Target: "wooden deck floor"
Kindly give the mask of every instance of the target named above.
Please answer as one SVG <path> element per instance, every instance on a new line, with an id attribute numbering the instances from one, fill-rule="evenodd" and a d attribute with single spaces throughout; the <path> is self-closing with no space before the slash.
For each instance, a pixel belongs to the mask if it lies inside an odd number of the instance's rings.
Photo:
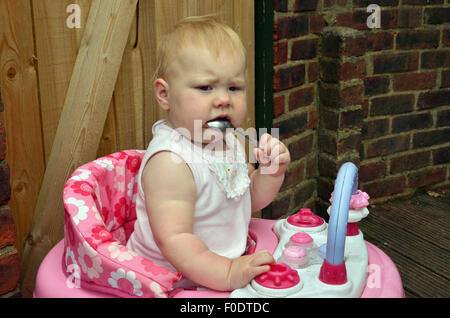
<path id="1" fill-rule="evenodd" d="M 365 239 L 380 248 L 391 258 L 398 268 L 402 279 L 406 297 L 416 298 L 421 297 L 450 297 L 450 191 L 435 191 L 431 193 L 419 193 L 410 199 L 381 204 L 371 208 L 369 206 L 370 213 L 368 217 L 360 222 L 360 228 L 364 235 Z"/>

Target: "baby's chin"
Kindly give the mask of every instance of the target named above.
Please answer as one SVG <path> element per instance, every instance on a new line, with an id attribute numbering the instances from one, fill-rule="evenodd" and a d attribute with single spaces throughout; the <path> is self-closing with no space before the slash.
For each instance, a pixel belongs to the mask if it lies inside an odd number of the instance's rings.
<path id="1" fill-rule="evenodd" d="M 202 134 L 201 138 L 196 137 L 200 140 L 195 140 L 193 141 L 201 143 L 205 145 L 211 143 L 225 140 L 225 132 L 220 131 L 216 129 L 210 128 L 202 128 Z"/>

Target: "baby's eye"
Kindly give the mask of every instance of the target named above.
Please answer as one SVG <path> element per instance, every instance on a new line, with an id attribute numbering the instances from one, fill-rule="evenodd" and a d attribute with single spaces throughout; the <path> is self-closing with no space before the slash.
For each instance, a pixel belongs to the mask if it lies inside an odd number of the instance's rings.
<path id="1" fill-rule="evenodd" d="M 228 89 L 233 92 L 242 90 L 244 88 L 237 86 L 232 86 Z"/>
<path id="2" fill-rule="evenodd" d="M 196 88 L 202 91 L 208 91 L 212 89 L 213 88 L 209 85 L 201 85 L 203 86 L 199 86 Z"/>

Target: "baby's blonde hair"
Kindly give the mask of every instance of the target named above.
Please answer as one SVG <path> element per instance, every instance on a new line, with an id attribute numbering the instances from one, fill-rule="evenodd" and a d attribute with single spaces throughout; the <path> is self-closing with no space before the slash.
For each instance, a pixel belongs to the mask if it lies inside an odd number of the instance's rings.
<path id="1" fill-rule="evenodd" d="M 213 16 L 192 16 L 183 19 L 176 24 L 162 39 L 159 44 L 157 51 L 157 68 L 155 74 L 155 78 L 164 78 L 167 74 L 170 62 L 173 61 L 182 50 L 184 48 L 189 45 L 199 46 L 207 49 L 216 56 L 224 49 L 231 50 L 242 55 L 243 60 L 245 61 L 246 51 L 238 34 L 229 26 L 216 20 Z"/>

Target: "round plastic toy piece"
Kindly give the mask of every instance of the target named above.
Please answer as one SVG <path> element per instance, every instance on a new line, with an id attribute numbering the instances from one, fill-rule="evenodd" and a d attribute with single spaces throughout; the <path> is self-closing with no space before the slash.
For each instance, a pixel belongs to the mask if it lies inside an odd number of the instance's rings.
<path id="1" fill-rule="evenodd" d="M 287 220 L 288 223 L 294 226 L 301 227 L 307 227 L 305 228 L 321 226 L 324 222 L 324 220 L 320 217 L 314 214 L 311 210 L 311 209 L 306 208 L 302 208 L 299 212 L 295 214 L 288 217 Z"/>
<path id="2" fill-rule="evenodd" d="M 298 232 L 290 237 L 290 242 L 289 240 L 288 246 L 299 246 L 305 248 L 311 248 L 313 245 L 313 241 L 312 237 L 308 234 L 304 232 Z"/>
<path id="3" fill-rule="evenodd" d="M 267 288 L 276 289 L 284 289 L 293 287 L 300 282 L 300 278 L 297 271 L 292 269 L 291 267 L 286 264 L 282 263 L 278 263 L 270 266 L 271 267 L 269 271 L 258 276 L 254 280 L 260 285 Z"/>
<path id="4" fill-rule="evenodd" d="M 308 258 L 305 249 L 300 247 L 301 246 L 290 246 L 284 250 L 281 258 L 283 263 L 284 262 L 290 266 L 295 269 L 305 267 L 305 266 L 308 262 Z"/>

